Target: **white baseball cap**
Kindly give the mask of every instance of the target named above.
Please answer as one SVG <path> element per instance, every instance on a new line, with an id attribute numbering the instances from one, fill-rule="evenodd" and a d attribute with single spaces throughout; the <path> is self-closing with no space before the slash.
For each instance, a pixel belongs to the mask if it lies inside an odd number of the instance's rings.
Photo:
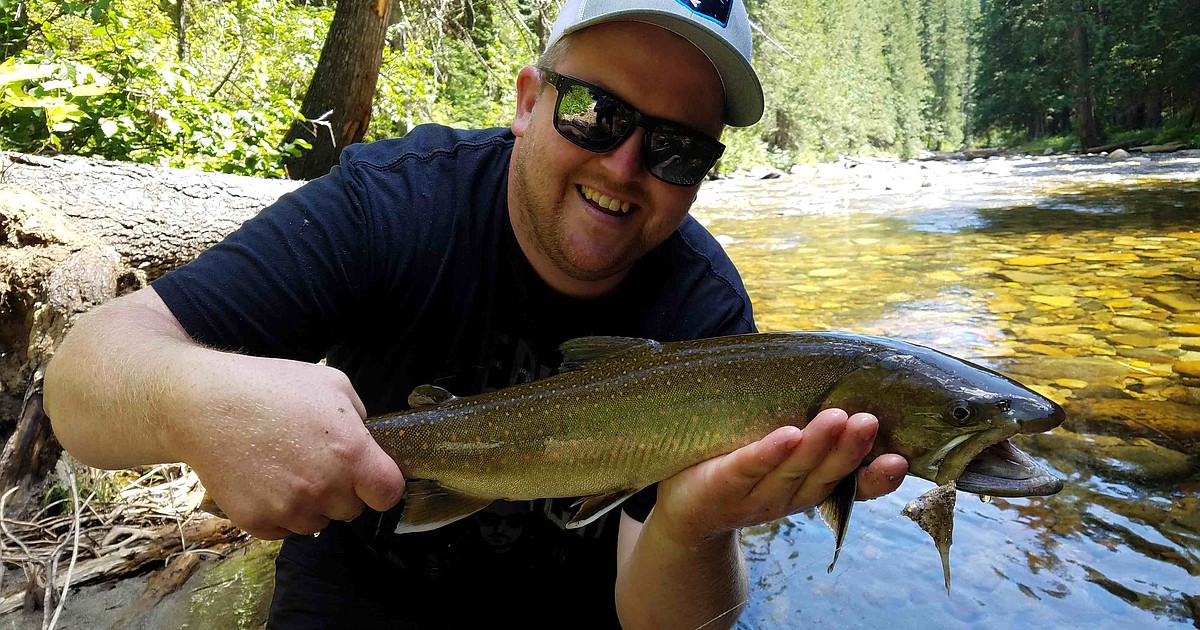
<path id="1" fill-rule="evenodd" d="M 724 123 L 741 127 L 753 125 L 761 118 L 764 108 L 764 97 L 760 81 L 750 62 L 752 49 L 750 26 L 743 0 L 567 0 L 560 11 L 547 44 L 547 49 L 565 35 L 596 24 L 613 21 L 636 21 L 657 25 L 683 37 L 702 51 L 714 65 L 723 84 L 725 95 Z"/>

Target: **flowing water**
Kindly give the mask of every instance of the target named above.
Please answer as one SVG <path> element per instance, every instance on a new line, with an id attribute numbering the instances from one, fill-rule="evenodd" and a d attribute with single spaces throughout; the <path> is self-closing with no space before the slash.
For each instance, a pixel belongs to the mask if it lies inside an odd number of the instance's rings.
<path id="1" fill-rule="evenodd" d="M 844 161 L 767 180 L 730 180 L 703 190 L 695 214 L 720 240 L 743 273 L 761 330 L 849 330 L 895 337 L 941 349 L 1011 375 L 1064 405 L 1069 421 L 1049 434 L 1015 441 L 1062 474 L 1067 488 L 1054 497 L 982 501 L 960 492 L 951 558 L 953 589 L 947 598 L 937 552 L 928 536 L 899 512 L 905 503 L 933 485 L 912 477 L 893 495 L 857 504 L 841 559 L 832 574 L 825 573 L 833 552 L 832 534 L 810 513 L 746 532 L 753 595 L 740 623 L 751 628 L 836 627 L 931 628 L 1087 627 L 1091 628 L 1200 627 L 1200 151 L 1127 159 L 1047 157 L 965 162 Z"/>

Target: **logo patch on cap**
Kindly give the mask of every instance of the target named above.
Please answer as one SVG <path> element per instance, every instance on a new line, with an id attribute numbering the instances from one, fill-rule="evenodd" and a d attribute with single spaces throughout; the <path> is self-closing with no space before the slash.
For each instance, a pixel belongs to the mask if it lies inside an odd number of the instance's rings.
<path id="1" fill-rule="evenodd" d="M 733 0 L 676 0 L 682 5 L 694 13 L 716 22 L 722 27 L 727 26 Z"/>

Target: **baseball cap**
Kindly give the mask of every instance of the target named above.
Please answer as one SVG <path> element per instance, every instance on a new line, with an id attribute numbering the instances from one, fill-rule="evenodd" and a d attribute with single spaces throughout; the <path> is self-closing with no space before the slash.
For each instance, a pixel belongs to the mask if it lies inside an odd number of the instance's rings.
<path id="1" fill-rule="evenodd" d="M 753 125 L 761 118 L 764 108 L 764 97 L 760 81 L 750 62 L 752 47 L 749 18 L 742 0 L 567 0 L 561 8 L 547 44 L 547 49 L 565 35 L 596 24 L 613 21 L 639 21 L 660 26 L 684 38 L 701 50 L 714 65 L 722 81 L 725 93 L 724 123 L 741 127 Z"/>

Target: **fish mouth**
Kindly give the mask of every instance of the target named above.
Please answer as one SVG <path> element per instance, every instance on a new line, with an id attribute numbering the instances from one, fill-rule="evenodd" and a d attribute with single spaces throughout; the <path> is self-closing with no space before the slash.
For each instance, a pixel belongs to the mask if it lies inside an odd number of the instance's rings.
<path id="1" fill-rule="evenodd" d="M 1045 496 L 1055 494 L 1063 488 L 1063 482 L 1047 469 L 1005 439 L 986 448 L 969 462 L 964 471 L 955 482 L 957 490 L 983 495 L 1003 497 Z"/>
<path id="2" fill-rule="evenodd" d="M 1037 406 L 1040 413 L 1025 413 L 1026 417 L 1004 434 L 994 430 L 982 433 L 955 448 L 945 460 L 964 463 L 960 473 L 955 478 L 956 489 L 982 495 L 1006 497 L 1049 496 L 1063 489 L 1063 482 L 1052 472 L 1013 445 L 1008 438 L 1016 434 L 1034 434 L 1048 431 L 1062 424 L 1066 415 L 1059 405 L 1047 400 Z M 939 472 L 952 475 L 954 466 Z"/>

